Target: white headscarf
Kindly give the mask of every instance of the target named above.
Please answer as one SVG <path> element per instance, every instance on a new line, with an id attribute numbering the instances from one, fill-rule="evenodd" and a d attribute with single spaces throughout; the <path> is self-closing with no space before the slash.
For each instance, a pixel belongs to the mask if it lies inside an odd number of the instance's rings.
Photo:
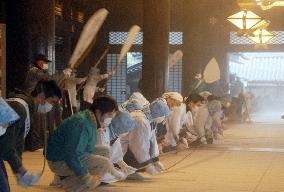
<path id="1" fill-rule="evenodd" d="M 183 102 L 183 98 L 181 94 L 177 92 L 167 92 L 165 93 L 164 93 L 162 97 L 166 99 L 169 98 L 173 99 L 180 102 Z"/>

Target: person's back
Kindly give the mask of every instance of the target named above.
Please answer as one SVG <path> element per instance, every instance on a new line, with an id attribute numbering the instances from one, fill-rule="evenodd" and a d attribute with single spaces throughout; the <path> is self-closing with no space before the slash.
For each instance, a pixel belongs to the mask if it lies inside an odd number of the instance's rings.
<path id="1" fill-rule="evenodd" d="M 18 91 L 10 94 L 8 99 L 7 102 L 15 111 L 19 116 L 21 118 L 15 122 L 8 127 L 6 132 L 7 133 L 0 137 L 0 147 L 1 145 L 0 155 L 3 159 L 8 161 L 15 172 L 18 169 L 22 166 L 20 161 L 22 153 L 24 149 L 24 137 L 26 133 L 29 130 L 25 130 L 28 128 L 25 123 L 28 116 L 26 109 L 23 105 L 17 101 L 18 99 L 22 100 L 28 104 L 29 111 L 29 115 L 33 113 L 34 109 L 34 105 L 31 97 L 23 93 L 23 92 Z"/>
<path id="2" fill-rule="evenodd" d="M 135 111 L 131 113 L 131 115 L 136 124 L 136 126 L 129 134 L 129 148 L 130 150 L 134 155 L 136 159 L 139 163 L 143 163 L 149 160 L 150 160 L 149 150 L 150 146 L 150 141 L 151 127 L 150 123 L 142 111 Z"/>
<path id="3" fill-rule="evenodd" d="M 81 151 L 77 155 L 81 156 L 85 152 L 91 153 L 95 147 L 96 141 L 96 126 L 91 120 L 88 115 L 88 110 L 86 110 L 75 114 L 69 118 L 65 120 L 61 124 L 48 139 L 47 152 L 47 159 L 53 161 L 57 161 L 68 160 L 69 157 L 76 154 L 68 154 L 68 152 L 77 152 L 75 151 L 65 150 L 71 147 L 76 144 L 73 136 L 80 141 L 82 145 L 77 145 L 81 148 L 77 150 Z"/>

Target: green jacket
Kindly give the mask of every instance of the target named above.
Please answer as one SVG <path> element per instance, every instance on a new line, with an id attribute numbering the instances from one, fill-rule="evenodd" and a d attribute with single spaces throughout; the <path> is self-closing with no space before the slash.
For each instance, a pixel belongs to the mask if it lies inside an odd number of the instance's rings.
<path id="1" fill-rule="evenodd" d="M 22 153 L 24 149 L 24 145 L 25 141 L 24 139 L 25 123 L 26 115 L 27 117 L 26 111 L 23 105 L 17 102 L 13 101 L 8 101 L 10 102 L 7 102 L 17 113 L 20 117 L 20 119 L 8 127 L 6 132 L 4 135 L 0 136 L 0 158 L 8 162 L 14 172 L 17 172 L 18 170 L 22 165 Z M 28 104 L 30 116 L 33 114 L 35 106 L 33 101 L 31 97 L 22 92 L 18 91 L 9 95 L 10 98 L 20 98 L 24 100 Z"/>
<path id="2" fill-rule="evenodd" d="M 190 93 L 196 93 L 198 94 L 204 91 L 206 91 L 206 84 L 203 79 L 202 81 L 201 79 L 201 82 L 198 82 L 200 81 L 195 79 L 192 83 L 190 87 Z"/>
<path id="3" fill-rule="evenodd" d="M 87 174 L 87 168 L 82 164 L 81 159 L 82 156 L 87 153 L 92 153 L 95 147 L 96 142 L 97 126 L 91 119 L 88 113 L 88 110 L 86 110 L 75 114 L 62 122 L 62 124 L 55 130 L 53 134 L 49 136 L 47 147 L 47 160 L 53 162 L 63 161 L 67 164 L 70 169 L 74 171 L 77 176 L 81 176 Z"/>

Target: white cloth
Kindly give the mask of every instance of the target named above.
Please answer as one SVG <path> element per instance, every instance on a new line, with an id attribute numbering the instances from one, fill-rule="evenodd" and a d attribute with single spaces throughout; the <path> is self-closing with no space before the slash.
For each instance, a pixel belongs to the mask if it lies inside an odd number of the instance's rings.
<path id="1" fill-rule="evenodd" d="M 176 146 L 176 142 L 175 138 L 178 138 L 179 133 L 182 127 L 181 126 L 182 111 L 183 111 L 181 106 L 179 107 L 173 107 L 170 116 L 167 117 L 166 124 L 167 134 L 166 132 L 165 139 L 166 143 L 173 146 Z"/>
<path id="2" fill-rule="evenodd" d="M 127 153 L 129 145 L 129 134 L 126 135 L 120 138 L 121 147 L 122 147 L 123 156 Z"/>
<path id="3" fill-rule="evenodd" d="M 84 87 L 83 95 L 84 101 L 89 102 L 87 103 L 91 103 L 93 102 L 93 98 L 97 89 L 97 83 L 104 79 L 110 78 L 109 77 L 112 73 L 112 72 L 104 74 L 98 74 L 98 71 L 96 67 L 92 67 L 90 71 L 89 75 L 87 79 L 86 84 Z"/>
<path id="4" fill-rule="evenodd" d="M 150 142 L 150 151 L 149 151 L 151 159 L 158 157 L 159 157 L 159 149 L 157 141 L 156 132 L 155 128 L 154 130 L 151 131 Z"/>
<path id="5" fill-rule="evenodd" d="M 199 138 L 205 137 L 206 131 L 209 132 L 211 131 L 212 123 L 212 119 L 209 113 L 207 105 L 203 105 L 203 106 L 199 108 L 196 114 L 195 127 L 199 137 L 201 137 Z"/>
<path id="6" fill-rule="evenodd" d="M 72 107 L 77 107 L 77 100 L 76 98 L 77 94 L 76 85 L 79 84 L 80 84 L 86 80 L 86 78 L 76 78 L 75 75 L 71 75 L 70 78 L 69 76 L 65 82 L 65 88 L 68 90 L 70 97 Z"/>
<path id="7" fill-rule="evenodd" d="M 182 102 L 183 102 L 183 98 L 181 94 L 177 92 L 168 92 L 164 93 L 162 97 L 166 99 L 167 98 L 171 98 L 177 101 Z"/>
<path id="8" fill-rule="evenodd" d="M 180 107 L 181 112 L 180 110 L 181 115 L 180 113 L 181 117 L 180 121 L 181 125 L 181 128 L 184 127 L 184 126 L 186 122 L 186 117 L 187 119 L 186 114 L 186 104 L 184 103 L 182 103 Z"/>
<path id="9" fill-rule="evenodd" d="M 120 143 L 120 138 L 118 138 L 111 147 L 111 158 L 112 162 L 117 164 L 118 162 L 123 161 L 123 157 L 124 155 L 122 150 L 121 141 Z"/>
<path id="10" fill-rule="evenodd" d="M 149 152 L 150 148 L 151 128 L 150 122 L 142 111 L 135 111 L 131 113 L 131 115 L 136 123 L 136 127 L 129 134 L 129 148 L 139 163 L 143 163 L 151 159 Z"/>
<path id="11" fill-rule="evenodd" d="M 189 131 L 194 125 L 193 117 L 191 111 L 188 111 L 185 116 L 184 125 Z"/>
<path id="12" fill-rule="evenodd" d="M 9 101 L 15 101 L 19 103 L 24 106 L 26 112 L 25 127 L 24 137 L 25 139 L 28 134 L 30 129 L 30 116 L 28 104 L 22 99 L 20 98 L 10 98 L 6 100 Z"/>
<path id="13" fill-rule="evenodd" d="M 119 137 L 111 147 L 110 144 L 110 138 L 109 133 L 109 129 L 108 127 L 106 128 L 102 128 L 98 129 L 97 140 L 97 145 L 101 145 L 110 147 L 110 149 L 111 153 L 110 158 L 113 163 L 118 163 L 118 162 L 123 160 L 123 156 L 124 156 L 122 149 L 122 148 Z"/>
<path id="14" fill-rule="evenodd" d="M 129 101 L 135 100 L 139 101 L 139 104 L 143 106 L 149 105 L 150 104 L 148 100 L 139 92 L 135 92 L 129 97 Z"/>

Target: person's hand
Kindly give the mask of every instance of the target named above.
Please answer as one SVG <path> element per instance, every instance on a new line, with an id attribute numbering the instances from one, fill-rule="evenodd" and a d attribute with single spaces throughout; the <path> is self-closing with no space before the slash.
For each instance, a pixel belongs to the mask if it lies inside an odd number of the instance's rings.
<path id="1" fill-rule="evenodd" d="M 123 172 L 127 174 L 128 175 L 135 173 L 137 170 L 137 169 L 127 165 L 123 160 L 121 161 L 120 161 L 117 163 Z"/>
<path id="2" fill-rule="evenodd" d="M 157 171 L 160 172 L 164 171 L 165 169 L 164 165 L 159 161 L 158 161 L 154 163 L 154 165 Z"/>
<path id="3" fill-rule="evenodd" d="M 146 172 L 151 175 L 156 175 L 158 172 L 156 168 L 153 164 L 151 164 L 146 167 Z"/>
<path id="4" fill-rule="evenodd" d="M 68 76 L 69 77 L 70 77 L 72 73 L 72 69 L 68 68 L 67 68 L 63 70 L 64 75 Z"/>
<path id="5" fill-rule="evenodd" d="M 37 173 L 37 174 L 32 173 L 28 171 L 27 170 L 24 174 L 18 173 L 16 173 L 17 182 L 20 186 L 24 187 L 28 187 L 33 185 L 39 182 L 40 178 L 41 178 L 42 174 Z"/>

